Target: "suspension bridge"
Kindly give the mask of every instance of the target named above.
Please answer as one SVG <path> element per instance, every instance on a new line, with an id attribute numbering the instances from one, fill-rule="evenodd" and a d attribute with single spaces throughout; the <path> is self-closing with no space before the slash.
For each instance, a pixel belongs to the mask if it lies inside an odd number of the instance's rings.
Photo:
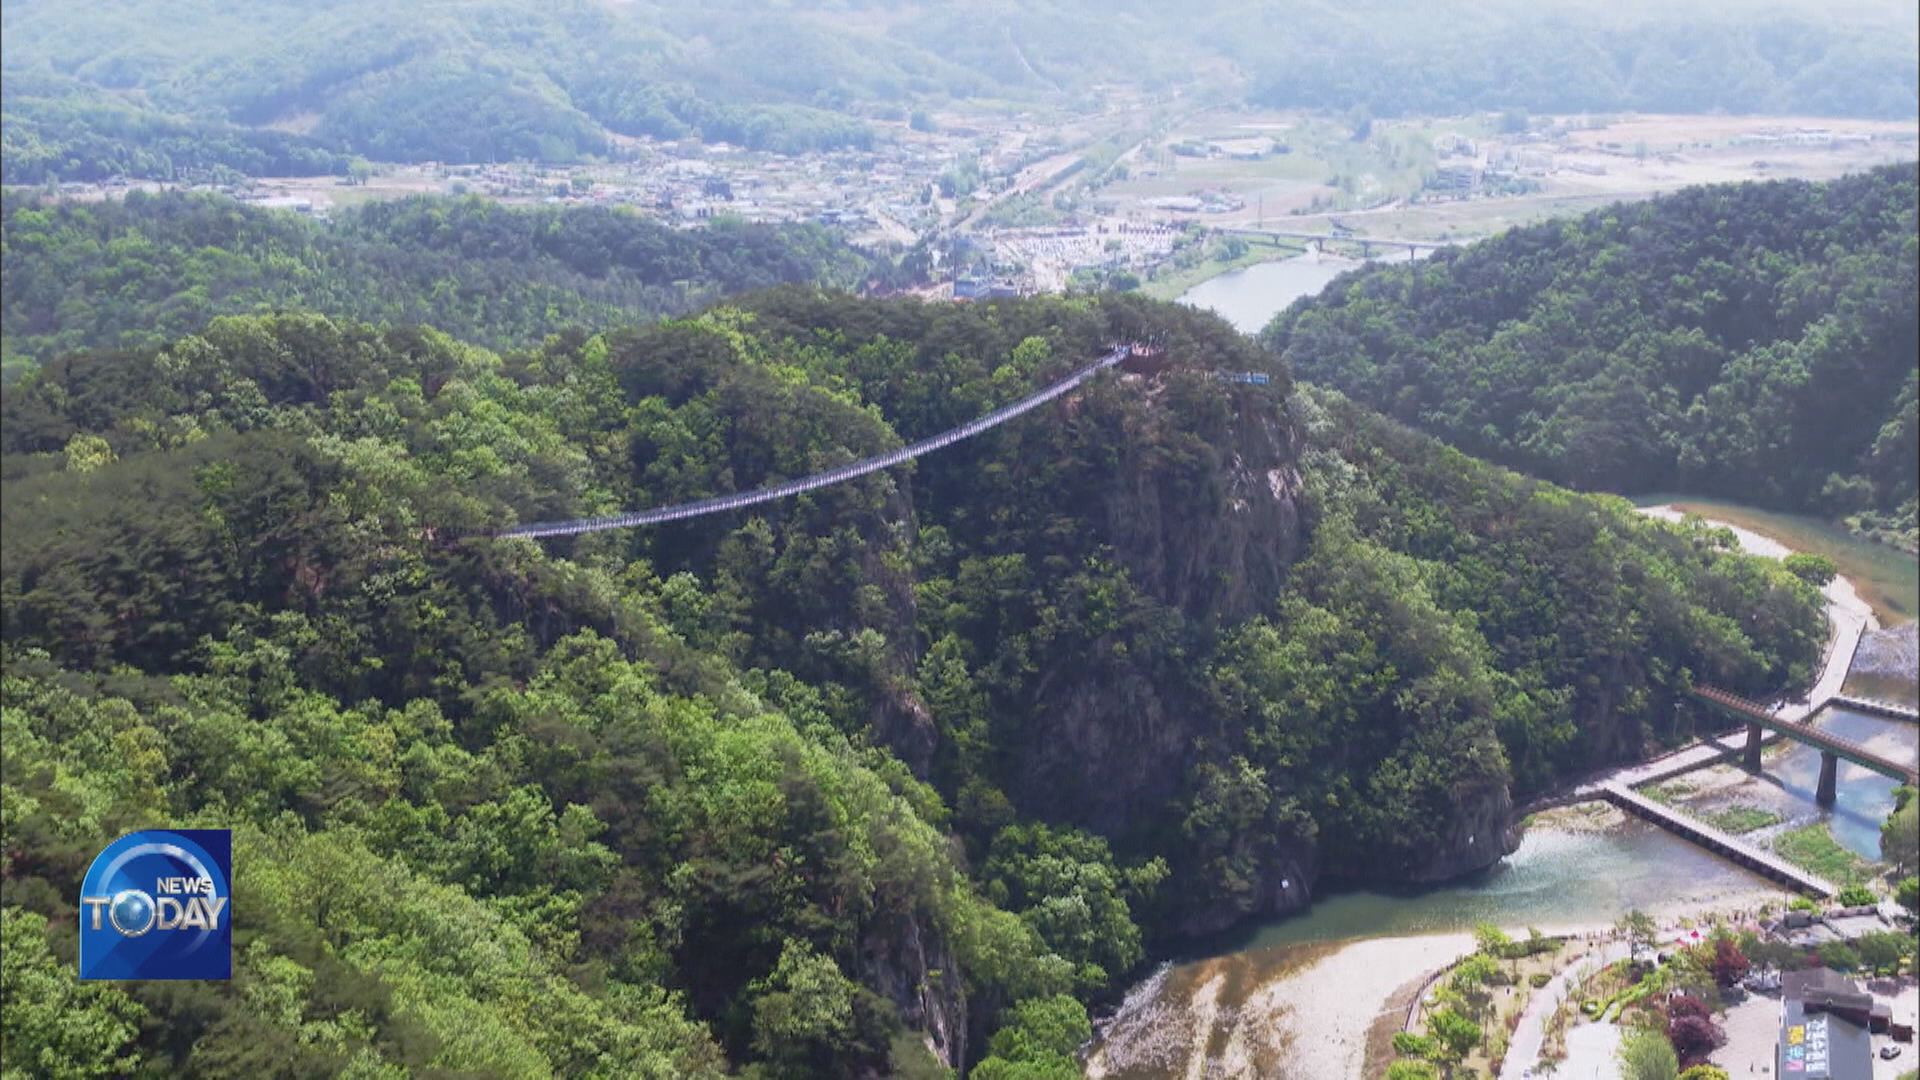
<path id="1" fill-rule="evenodd" d="M 1069 392 L 1101 372 L 1129 358 L 1150 356 L 1155 350 L 1142 343 L 1122 343 L 1094 361 L 1041 390 L 962 425 L 895 450 L 801 478 L 738 493 L 717 496 L 653 509 L 599 517 L 532 523 L 501 530 L 495 536 L 533 538 L 576 535 L 606 530 L 646 526 L 725 512 L 793 496 L 884 470 L 991 430 Z"/>

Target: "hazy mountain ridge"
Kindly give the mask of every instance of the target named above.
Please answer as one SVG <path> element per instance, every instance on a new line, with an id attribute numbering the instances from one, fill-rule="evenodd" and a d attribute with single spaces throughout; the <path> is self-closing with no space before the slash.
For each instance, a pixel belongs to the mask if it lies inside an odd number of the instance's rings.
<path id="1" fill-rule="evenodd" d="M 209 158 L 249 172 L 297 165 L 337 172 L 348 154 L 398 161 L 575 160 L 607 154 L 609 135 L 700 136 L 778 151 L 869 144 L 873 117 L 901 117 L 906 106 L 960 98 L 1063 103 L 1095 84 L 1210 87 L 1213 94 L 1275 107 L 1366 108 L 1379 115 L 1519 108 L 1537 111 L 1731 111 L 1910 117 L 1916 90 L 1914 34 L 1859 11 L 1820 16 L 1792 6 L 1762 12 L 1573 6 L 1538 15 L 1522 5 L 1355 9 L 1315 3 L 1282 10 L 1221 0 L 1172 13 L 1154 5 L 1090 5 L 1083 0 L 977 5 L 808 3 L 770 11 L 758 5 L 540 4 L 522 0 L 395 6 L 356 0 L 320 8 L 269 0 L 237 20 L 208 5 L 156 15 L 127 0 L 75 12 L 64 5 L 26 0 L 5 10 L 10 182 L 93 178 Z M 130 154 L 99 139 L 107 129 L 155 143 L 184 127 L 219 149 Z M 272 154 L 224 145 L 248 139 L 228 129 L 274 128 Z M 1498 63 L 1475 59 L 1490 40 Z"/>

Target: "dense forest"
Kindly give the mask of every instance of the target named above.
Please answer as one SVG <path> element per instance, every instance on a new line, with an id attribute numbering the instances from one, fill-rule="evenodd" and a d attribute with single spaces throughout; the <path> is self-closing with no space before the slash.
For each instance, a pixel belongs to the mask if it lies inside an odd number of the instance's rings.
<path id="1" fill-rule="evenodd" d="M 622 210 L 602 208 L 511 208 L 478 198 L 413 198 L 346 209 L 330 223 L 254 208 L 215 195 L 131 193 L 123 200 L 94 203 L 51 202 L 9 194 L 0 201 L 0 346 L 9 376 L 69 350 L 155 347 L 198 330 L 215 316 L 297 308 L 372 322 L 433 325 L 466 340 L 493 347 L 525 346 L 570 327 L 606 327 L 689 311 L 720 296 L 787 282 L 851 286 L 890 270 L 813 225 L 771 226 L 718 221 L 700 230 L 676 230 Z"/>
<path id="2" fill-rule="evenodd" d="M 341 175 L 348 171 L 350 156 L 307 138 L 280 131 L 241 126 L 220 120 L 176 115 L 137 105 L 105 88 L 46 71 L 6 69 L 4 76 L 6 101 L 0 133 L 0 180 L 10 184 L 40 184 L 55 180 L 94 181 L 123 176 L 186 182 L 203 182 L 239 176 Z"/>
<path id="3" fill-rule="evenodd" d="M 788 286 L 682 318 L 493 353 L 440 332 L 297 313 L 224 317 L 164 345 L 64 354 L 6 389 L 0 408 L 0 614 L 4 614 L 4 1027 L 8 1069 L 75 1075 L 399 1075 L 398 1071 L 567 1076 L 943 1076 L 959 1065 L 988 1080 L 1072 1077 L 1088 1014 L 1157 943 L 1304 906 L 1328 879 L 1431 880 L 1498 859 L 1515 795 L 1688 734 L 1702 718 L 1679 695 L 1697 679 L 1757 694 L 1806 680 L 1825 632 L 1813 587 L 1705 527 L 1649 523 L 1618 499 L 1579 495 L 1469 458 L 1327 391 L 1292 388 L 1283 364 L 1213 317 L 1128 296 L 953 305 L 868 300 Z M 158 821 L 235 829 L 236 976 L 231 983 L 73 983 L 76 883 L 102 838 Z M 1153 337 L 1167 349 L 1160 369 L 1106 375 L 1024 419 L 906 467 L 740 514 L 543 543 L 489 538 L 502 525 L 732 491 L 840 463 L 948 427 L 1057 377 L 1115 341 Z M 1219 383 L 1221 369 L 1270 372 L 1270 386 Z"/>
<path id="4" fill-rule="evenodd" d="M 773 7 L 748 0 L 696 4 L 513 0 L 399 6 L 362 0 L 319 5 L 257 0 L 242 19 L 217 6 L 158 7 L 120 0 L 77 10 L 56 0 L 14 0 L 0 14 L 0 57 L 7 86 L 1 178 L 15 184 L 127 175 L 170 178 L 217 167 L 253 175 L 343 171 L 350 153 L 384 161 L 573 161 L 610 155 L 615 136 L 697 137 L 786 152 L 872 144 L 878 118 L 902 119 L 906 107 L 961 99 L 1080 108 L 1121 72 L 1130 86 L 1266 106 L 1451 114 L 1484 110 L 1708 112 L 1912 117 L 1916 98 L 1916 34 L 1910 18 L 1864 5 L 1564 3 L 1546 9 L 1516 0 L 1408 4 L 1393 0 L 1270 5 L 1218 0 L 1182 5 L 1059 0 L 962 4 L 812 0 Z"/>
<path id="5" fill-rule="evenodd" d="M 1296 371 L 1468 451 L 1562 483 L 1620 492 L 1683 491 L 1850 519 L 1858 530 L 1914 550 L 1916 543 L 1915 461 L 1920 452 L 1916 278 L 1920 280 L 1920 166 L 1905 164 L 1822 184 L 1778 182 L 1712 186 L 1524 228 L 1408 266 L 1377 266 L 1342 277 L 1317 298 L 1294 305 L 1264 330 L 1262 340 Z"/>

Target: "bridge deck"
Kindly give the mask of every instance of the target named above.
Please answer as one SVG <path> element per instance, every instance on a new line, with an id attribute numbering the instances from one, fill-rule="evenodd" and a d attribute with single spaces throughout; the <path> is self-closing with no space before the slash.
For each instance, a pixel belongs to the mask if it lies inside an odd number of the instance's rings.
<path id="1" fill-rule="evenodd" d="M 1760 704 L 1710 686 L 1695 686 L 1693 695 L 1746 721 L 1774 731 L 1905 784 L 1920 784 L 1920 767 L 1888 758 L 1864 746 L 1803 723 L 1792 722 L 1776 715 Z"/>
<path id="2" fill-rule="evenodd" d="M 497 531 L 494 536 L 533 538 L 576 535 L 611 529 L 644 526 L 735 510 L 811 491 L 883 470 L 975 436 L 1018 417 L 1073 390 L 1103 370 L 1109 369 L 1134 356 L 1151 356 L 1154 346 L 1135 342 L 1117 343 L 1108 353 L 1049 386 L 965 424 L 898 449 L 815 474 L 743 492 L 717 496 L 641 511 L 597 517 L 532 523 Z"/>
<path id="3" fill-rule="evenodd" d="M 1356 234 L 1320 233 L 1246 226 L 1223 226 L 1217 228 L 1220 233 L 1299 240 L 1375 245 L 1386 247 L 1401 247 L 1433 251 L 1462 246 L 1460 241 L 1419 240 Z"/>
<path id="4" fill-rule="evenodd" d="M 1807 872 L 1774 854 L 1756 847 L 1643 795 L 1617 781 L 1607 781 L 1597 789 L 1607 800 L 1636 815 L 1681 835 L 1773 880 L 1822 898 L 1834 896 L 1838 891 L 1837 886 L 1825 879 Z"/>

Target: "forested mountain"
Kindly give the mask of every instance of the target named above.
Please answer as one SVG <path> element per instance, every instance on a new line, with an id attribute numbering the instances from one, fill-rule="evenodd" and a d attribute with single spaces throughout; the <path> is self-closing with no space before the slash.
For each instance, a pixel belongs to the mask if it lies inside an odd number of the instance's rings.
<path id="1" fill-rule="evenodd" d="M 1859 528 L 1914 547 L 1920 411 L 1917 395 L 1920 166 L 1906 164 L 1828 183 L 1776 182 L 1691 188 L 1663 198 L 1524 228 L 1408 266 L 1379 266 L 1349 275 L 1278 316 L 1261 337 L 1298 372 L 1472 452 L 1560 482 L 1622 492 L 1679 491 L 1718 495 L 1785 509 L 1854 517 Z"/>
<path id="2" fill-rule="evenodd" d="M 1648 523 L 1618 500 L 1582 496 L 1469 459 L 1326 392 L 1295 392 L 1280 364 L 1212 316 L 1128 297 L 935 306 L 782 288 L 689 317 L 495 355 L 429 329 L 380 329 L 310 314 L 228 317 L 162 347 L 64 355 L 4 392 L 0 602 L 4 607 L 5 1066 L 122 1075 L 421 1071 L 531 1075 L 934 1076 L 978 1060 L 973 1077 L 1070 1077 L 1087 1013 L 1158 941 L 1304 905 L 1327 877 L 1425 881 L 1497 859 L 1514 794 L 1687 733 L 1699 717 L 1677 697 L 1696 678 L 1756 693 L 1806 679 L 1825 631 L 1812 587 L 1707 530 Z M 102 837 L 157 821 L 235 829 L 236 976 L 230 984 L 72 983 L 76 882 Z M 510 523 L 735 491 L 836 464 L 945 428 L 1056 378 L 1118 339 L 1163 342 L 1163 370 L 1105 375 L 1019 421 L 901 468 L 745 513 L 543 543 L 486 536 Z M 1268 371 L 1265 388 L 1215 381 L 1215 370 Z"/>
<path id="3" fill-rule="evenodd" d="M 1715 2 L 1585 2 L 1514 0 L 1405 4 L 1395 0 L 1363 0 L 1333 4 L 1234 4 L 1200 33 L 1238 64 L 1250 80 L 1250 100 L 1269 106 L 1345 109 L 1362 104 L 1377 115 L 1443 114 L 1508 107 L 1563 113 L 1616 111 L 1913 117 L 1920 94 L 1914 20 L 1899 5 Z"/>
<path id="4" fill-rule="evenodd" d="M 59 179 L 86 181 L 122 176 L 188 181 L 232 173 L 250 176 L 340 175 L 347 173 L 351 156 L 320 142 L 287 132 L 240 125 L 219 118 L 193 117 L 154 109 L 111 88 L 41 69 L 9 67 L 0 70 L 6 101 L 0 131 L 0 180 L 10 184 L 37 184 Z"/>
<path id="5" fill-rule="evenodd" d="M 9 194 L 0 205 L 0 351 L 11 374 L 66 350 L 158 346 L 200 329 L 216 315 L 297 309 L 391 324 L 426 323 L 492 347 L 525 346 L 570 327 L 604 327 L 686 312 L 721 296 L 787 282 L 858 287 L 870 273 L 886 271 L 821 227 L 750 225 L 722 220 L 700 230 L 676 230 L 622 210 L 602 208 L 510 208 L 487 200 L 420 197 L 345 209 L 329 224 L 208 195 L 131 193 L 123 200 L 95 203 L 47 202 Z"/>
<path id="6" fill-rule="evenodd" d="M 6 80 L 4 178 L 8 183 L 99 179 L 116 174 L 167 177 L 220 164 L 252 175 L 344 170 L 348 153 L 387 161 L 572 161 L 607 154 L 610 136 L 699 137 L 782 151 L 870 144 L 876 117 L 902 118 L 905 106 L 961 98 L 1078 105 L 1090 88 L 1123 80 L 1134 87 L 1203 89 L 1213 97 L 1271 106 L 1446 113 L 1483 110 L 1732 112 L 1911 117 L 1916 107 L 1916 29 L 1897 5 L 1556 3 L 1378 0 L 1276 4 L 1213 0 L 1173 7 L 1145 0 L 953 3 L 849 0 L 600 3 L 593 0 L 458 0 L 402 5 L 355 0 L 319 5 L 263 0 L 238 8 L 115 0 L 79 8 L 52 0 L 14 0 L 0 14 L 0 55 Z"/>

